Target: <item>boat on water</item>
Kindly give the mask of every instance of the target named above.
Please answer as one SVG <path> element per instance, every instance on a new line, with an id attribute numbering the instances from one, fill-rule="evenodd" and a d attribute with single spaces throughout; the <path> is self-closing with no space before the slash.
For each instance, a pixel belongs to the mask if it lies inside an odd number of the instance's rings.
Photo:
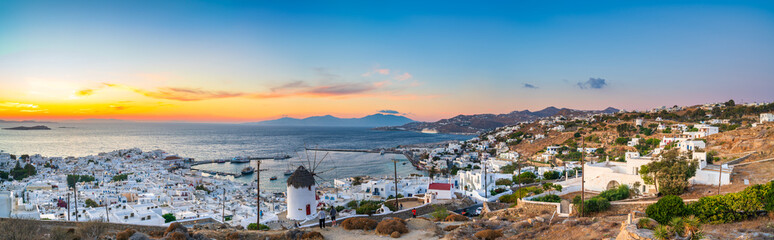
<path id="1" fill-rule="evenodd" d="M 283 160 L 291 158 L 291 156 L 286 154 L 284 155 L 279 155 L 274 157 L 273 159 L 276 160 Z"/>
<path id="2" fill-rule="evenodd" d="M 244 175 L 250 174 L 254 173 L 255 169 L 253 167 L 249 166 L 242 169 L 241 173 Z"/>
<path id="3" fill-rule="evenodd" d="M 293 174 L 293 171 L 291 170 L 287 170 L 283 173 L 284 175 L 285 176 L 289 176 Z"/>
<path id="4" fill-rule="evenodd" d="M 385 153 L 384 149 L 383 151 L 382 149 L 380 152 L 380 155 L 384 155 Z"/>
<path id="5" fill-rule="evenodd" d="M 273 176 L 269 179 L 272 181 L 279 179 L 275 176 Z"/>
<path id="6" fill-rule="evenodd" d="M 216 160 L 216 163 L 224 163 L 227 161 L 224 159 L 220 159 Z"/>
<path id="7" fill-rule="evenodd" d="M 234 157 L 231 161 L 231 163 L 249 163 L 250 161 L 251 160 L 247 157 Z"/>

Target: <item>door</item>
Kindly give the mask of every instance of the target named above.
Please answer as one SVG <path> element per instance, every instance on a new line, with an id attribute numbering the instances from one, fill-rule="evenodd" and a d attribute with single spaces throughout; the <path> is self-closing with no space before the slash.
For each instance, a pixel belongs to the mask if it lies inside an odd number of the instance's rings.
<path id="1" fill-rule="evenodd" d="M 310 215 L 311 213 L 311 208 L 309 204 L 307 204 L 306 207 L 306 215 Z"/>

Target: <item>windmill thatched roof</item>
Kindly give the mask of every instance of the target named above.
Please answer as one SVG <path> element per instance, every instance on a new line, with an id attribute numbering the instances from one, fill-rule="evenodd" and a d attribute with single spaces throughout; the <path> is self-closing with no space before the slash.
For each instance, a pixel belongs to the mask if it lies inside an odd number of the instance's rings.
<path id="1" fill-rule="evenodd" d="M 287 180 L 287 185 L 292 186 L 296 188 L 302 188 L 309 187 L 315 185 L 315 180 L 314 175 L 303 166 L 299 166 Z"/>

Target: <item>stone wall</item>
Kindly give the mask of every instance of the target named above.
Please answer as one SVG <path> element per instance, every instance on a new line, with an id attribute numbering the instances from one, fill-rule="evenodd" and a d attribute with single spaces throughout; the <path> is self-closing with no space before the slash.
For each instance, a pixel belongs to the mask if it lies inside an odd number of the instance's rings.
<path id="1" fill-rule="evenodd" d="M 518 208 L 523 208 L 525 213 L 528 215 L 535 215 L 550 214 L 558 211 L 559 203 L 553 203 L 541 202 L 531 201 L 519 199 L 517 205 Z"/>
<path id="2" fill-rule="evenodd" d="M 0 221 L 22 221 L 27 222 L 24 224 L 36 224 L 40 225 L 44 229 L 49 231 L 57 228 L 74 228 L 74 229 L 78 227 L 79 222 L 67 221 L 36 220 L 18 219 L 14 219 L 0 218 Z M 134 229 L 140 232 L 148 233 L 154 231 L 162 231 L 166 230 L 167 226 L 152 226 L 138 225 L 115 223 L 110 223 L 104 222 L 108 227 L 108 231 L 122 231 L 128 228 Z"/>

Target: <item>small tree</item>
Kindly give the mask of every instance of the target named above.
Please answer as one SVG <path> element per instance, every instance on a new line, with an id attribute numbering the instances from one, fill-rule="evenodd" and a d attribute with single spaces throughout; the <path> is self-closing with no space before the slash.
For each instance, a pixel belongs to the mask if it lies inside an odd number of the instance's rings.
<path id="1" fill-rule="evenodd" d="M 170 213 L 167 213 L 162 215 L 162 216 L 165 220 L 165 223 L 167 223 L 171 222 L 176 221 L 176 218 L 174 214 Z"/>
<path id="2" fill-rule="evenodd" d="M 90 207 L 95 208 L 100 206 L 93 200 L 91 199 L 86 199 L 85 202 L 84 202 L 87 207 Z"/>

